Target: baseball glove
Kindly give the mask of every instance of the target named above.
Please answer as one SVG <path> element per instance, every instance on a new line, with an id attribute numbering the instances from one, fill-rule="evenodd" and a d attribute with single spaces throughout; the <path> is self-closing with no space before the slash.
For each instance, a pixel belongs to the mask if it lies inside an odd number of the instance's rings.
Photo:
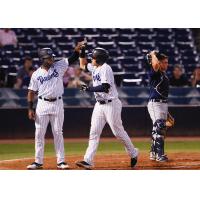
<path id="1" fill-rule="evenodd" d="M 166 123 L 167 128 L 172 128 L 174 126 L 175 122 L 175 120 L 169 112 L 168 113 Z"/>

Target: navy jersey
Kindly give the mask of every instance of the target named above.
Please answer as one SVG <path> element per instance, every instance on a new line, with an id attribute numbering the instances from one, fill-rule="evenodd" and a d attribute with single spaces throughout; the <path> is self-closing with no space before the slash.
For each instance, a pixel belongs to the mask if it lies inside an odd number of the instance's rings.
<path id="1" fill-rule="evenodd" d="M 168 99 L 169 87 L 169 81 L 168 77 L 167 77 L 165 72 L 157 71 L 157 72 L 152 69 L 149 75 L 150 77 L 150 94 L 149 98 L 152 99 L 159 99 L 166 100 Z"/>

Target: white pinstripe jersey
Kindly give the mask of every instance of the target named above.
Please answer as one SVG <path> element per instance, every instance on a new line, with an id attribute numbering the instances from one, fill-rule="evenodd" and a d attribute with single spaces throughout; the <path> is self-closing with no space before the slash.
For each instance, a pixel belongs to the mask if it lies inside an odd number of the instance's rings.
<path id="1" fill-rule="evenodd" d="M 41 96 L 47 98 L 53 98 L 61 96 L 64 92 L 63 81 L 63 76 L 68 67 L 68 60 L 69 59 L 65 58 L 61 60 L 56 62 L 50 67 L 48 71 L 40 67 L 32 74 L 31 80 L 28 88 L 29 90 L 38 91 L 38 96 Z"/>
<path id="2" fill-rule="evenodd" d="M 118 98 L 118 93 L 115 84 L 113 72 L 111 67 L 106 63 L 105 62 L 102 66 L 98 67 L 91 65 L 93 64 L 88 64 L 87 66 L 88 72 L 89 70 L 92 74 L 93 84 L 94 87 L 103 84 L 101 83 L 106 83 L 110 84 L 110 86 L 109 93 L 101 92 L 94 92 L 95 97 L 97 101 L 102 100 L 107 100 L 114 99 Z"/>

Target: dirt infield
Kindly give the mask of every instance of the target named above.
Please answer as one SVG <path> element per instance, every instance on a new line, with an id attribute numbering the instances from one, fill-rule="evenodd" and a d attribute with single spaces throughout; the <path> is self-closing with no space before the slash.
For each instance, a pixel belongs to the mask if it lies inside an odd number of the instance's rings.
<path id="1" fill-rule="evenodd" d="M 154 161 L 150 161 L 148 158 L 148 154 L 146 153 L 140 153 L 140 154 L 137 166 L 135 169 L 136 170 L 189 170 L 200 169 L 200 153 L 168 153 L 169 161 L 165 163 L 159 163 Z M 95 165 L 94 169 L 97 170 L 128 170 L 132 169 L 128 166 L 130 165 L 129 161 L 130 161 L 128 156 L 123 154 L 117 155 L 119 154 L 113 154 L 109 155 L 97 155 L 95 158 Z M 12 160 L 0 161 L 0 169 L 3 170 L 3 169 L 8 170 L 25 170 L 27 165 L 34 160 L 30 158 L 25 158 L 23 159 L 18 159 Z M 55 158 L 47 157 L 49 158 L 45 158 L 44 169 L 47 170 L 55 170 L 56 168 L 56 160 Z M 82 158 L 82 156 L 68 156 L 66 159 L 70 165 L 70 169 L 75 170 L 81 169 L 74 164 L 77 160 L 83 159 Z"/>

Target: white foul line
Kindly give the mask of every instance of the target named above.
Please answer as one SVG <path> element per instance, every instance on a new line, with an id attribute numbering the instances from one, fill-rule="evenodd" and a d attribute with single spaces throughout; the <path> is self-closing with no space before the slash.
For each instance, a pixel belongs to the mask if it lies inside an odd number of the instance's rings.
<path id="1" fill-rule="evenodd" d="M 28 157 L 30 158 L 25 158 L 13 159 L 5 160 L 1 160 L 0 163 L 12 162 L 15 161 L 27 160 L 34 159 L 34 157 Z"/>

